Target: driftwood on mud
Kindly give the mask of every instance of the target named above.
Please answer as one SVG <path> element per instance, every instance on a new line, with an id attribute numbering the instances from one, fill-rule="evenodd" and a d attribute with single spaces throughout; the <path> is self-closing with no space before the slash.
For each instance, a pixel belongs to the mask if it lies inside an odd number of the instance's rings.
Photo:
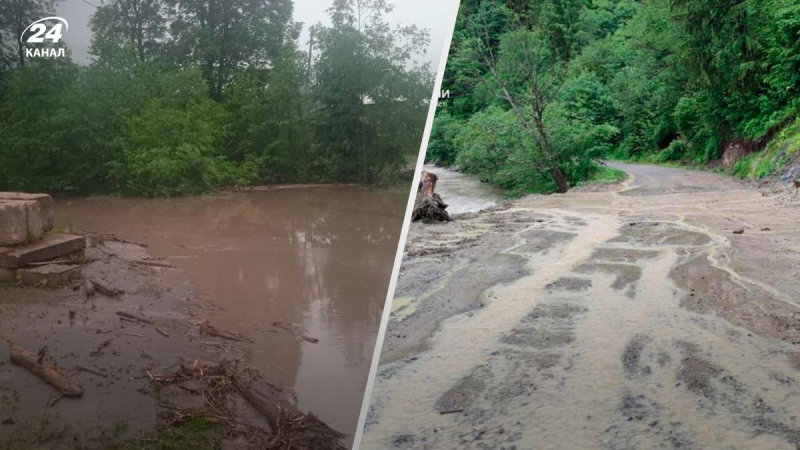
<path id="1" fill-rule="evenodd" d="M 129 259 L 125 261 L 135 264 L 149 266 L 167 268 L 175 268 L 172 264 L 165 262 L 150 260 L 139 260 Z"/>
<path id="2" fill-rule="evenodd" d="M 251 381 L 247 383 L 237 383 L 237 388 L 242 395 L 254 409 L 264 416 L 273 431 L 272 448 L 290 448 L 300 450 L 342 450 L 346 448 L 338 441 L 345 435 L 335 430 L 311 413 L 306 414 L 299 410 L 291 397 L 278 387 L 260 381 Z"/>
<path id="3" fill-rule="evenodd" d="M 424 171 L 422 175 L 418 190 L 412 215 L 412 221 L 422 221 L 425 223 L 431 223 L 452 220 L 446 209 L 448 206 L 435 191 L 435 186 L 438 179 L 437 175 Z"/>
<path id="4" fill-rule="evenodd" d="M 225 361 L 218 364 L 204 364 L 196 362 L 182 365 L 176 371 L 165 374 L 157 374 L 147 373 L 152 382 L 158 384 L 184 383 L 190 380 L 200 381 L 203 387 L 198 391 L 203 397 L 217 419 L 223 419 L 230 424 L 232 415 L 228 409 L 226 400 L 232 391 L 238 392 L 257 412 L 263 416 L 272 431 L 267 448 L 282 448 L 298 450 L 345 450 L 340 441 L 344 435 L 330 427 L 311 413 L 305 414 L 297 408 L 295 398 L 285 390 L 260 380 L 258 374 L 246 368 L 239 368 L 235 362 Z M 178 415 L 185 416 L 179 410 Z"/>
<path id="5" fill-rule="evenodd" d="M 89 367 L 79 365 L 75 367 L 78 371 L 90 373 L 107 379 L 108 375 L 107 374 L 103 372 L 98 369 L 96 369 Z"/>
<path id="6" fill-rule="evenodd" d="M 11 362 L 26 369 L 59 391 L 63 395 L 71 397 L 81 397 L 84 391 L 80 384 L 59 368 L 54 364 L 47 361 L 21 347 L 11 344 L 10 353 L 10 358 Z"/>
<path id="7" fill-rule="evenodd" d="M 284 323 L 281 319 L 272 323 L 274 327 L 282 329 L 289 332 L 293 334 L 297 337 L 311 343 L 318 343 L 319 341 L 317 338 L 309 337 L 304 330 L 300 327 L 294 324 L 290 324 Z"/>
<path id="8" fill-rule="evenodd" d="M 117 311 L 116 314 L 122 318 L 136 321 L 147 324 L 152 324 L 153 321 L 135 313 L 131 313 L 123 311 Z"/>
<path id="9" fill-rule="evenodd" d="M 201 324 L 199 329 L 201 333 L 211 336 L 239 342 L 244 342 L 253 343 L 252 339 L 249 338 L 241 334 L 223 330 L 211 325 L 207 320 Z"/>

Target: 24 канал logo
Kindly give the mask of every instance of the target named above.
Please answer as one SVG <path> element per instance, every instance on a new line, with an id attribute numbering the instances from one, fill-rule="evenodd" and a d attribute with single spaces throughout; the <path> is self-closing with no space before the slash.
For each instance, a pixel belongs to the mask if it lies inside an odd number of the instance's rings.
<path id="1" fill-rule="evenodd" d="M 54 16 L 37 20 L 28 26 L 20 35 L 20 41 L 29 45 L 25 50 L 25 57 L 65 57 L 65 50 L 63 47 L 59 48 L 49 47 L 38 47 L 37 44 L 43 45 L 48 44 L 57 44 L 61 41 L 64 32 L 68 31 L 68 23 L 64 18 Z"/>

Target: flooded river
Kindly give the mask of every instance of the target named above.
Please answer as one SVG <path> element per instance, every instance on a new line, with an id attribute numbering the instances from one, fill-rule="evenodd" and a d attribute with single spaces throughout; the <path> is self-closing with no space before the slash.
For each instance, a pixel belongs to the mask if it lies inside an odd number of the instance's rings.
<path id="1" fill-rule="evenodd" d="M 440 194 L 445 202 L 449 205 L 448 210 L 451 214 L 456 214 L 481 211 L 496 205 L 499 200 L 503 198 L 503 190 L 482 182 L 476 178 L 459 172 L 429 164 L 425 164 L 424 170 L 434 173 L 439 177 L 435 190 Z"/>
<path id="2" fill-rule="evenodd" d="M 396 250 L 408 193 L 407 189 L 371 190 L 355 187 L 314 187 L 271 190 L 263 192 L 166 199 L 93 198 L 61 200 L 56 207 L 58 226 L 107 233 L 147 244 L 150 255 L 164 258 L 186 272 L 211 306 L 207 318 L 216 326 L 252 337 L 250 364 L 276 384 L 295 388 L 301 409 L 312 411 L 341 432 L 354 433 Z M 290 333 L 276 330 L 271 324 L 277 320 L 300 326 L 319 343 L 310 343 L 296 338 Z"/>

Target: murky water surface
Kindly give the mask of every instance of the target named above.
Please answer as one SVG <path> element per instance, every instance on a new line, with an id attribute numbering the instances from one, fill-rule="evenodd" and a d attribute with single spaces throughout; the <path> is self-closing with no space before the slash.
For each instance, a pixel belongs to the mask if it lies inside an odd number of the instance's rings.
<path id="1" fill-rule="evenodd" d="M 439 177 L 435 190 L 440 194 L 445 202 L 449 205 L 448 210 L 451 214 L 456 214 L 481 211 L 496 205 L 503 197 L 502 190 L 482 182 L 476 178 L 462 173 L 432 165 L 425 165 L 424 170 L 434 173 Z"/>
<path id="2" fill-rule="evenodd" d="M 341 431 L 352 434 L 356 425 L 395 254 L 408 194 L 407 189 L 371 190 L 354 187 L 322 187 L 273 190 L 264 192 L 167 199 L 121 199 L 117 198 L 61 199 L 56 207 L 57 226 L 109 233 L 147 244 L 151 256 L 164 258 L 186 272 L 214 307 L 206 316 L 216 326 L 247 335 L 254 340 L 250 363 L 275 384 L 295 387 L 301 409 L 310 410 Z M 318 343 L 307 342 L 271 325 L 278 320 L 304 328 Z"/>

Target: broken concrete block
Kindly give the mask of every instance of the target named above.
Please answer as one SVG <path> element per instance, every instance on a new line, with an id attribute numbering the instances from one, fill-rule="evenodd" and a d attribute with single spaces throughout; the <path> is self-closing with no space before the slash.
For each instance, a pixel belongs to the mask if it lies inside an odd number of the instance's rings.
<path id="1" fill-rule="evenodd" d="M 44 234 L 44 221 L 41 210 L 41 206 L 37 201 L 31 200 L 14 200 L 0 199 L 0 205 L 2 205 L 2 213 L 0 213 L 0 245 L 18 245 L 27 242 L 32 242 L 41 239 Z"/>
<path id="2" fill-rule="evenodd" d="M 26 210 L 27 236 L 27 242 L 32 242 L 40 240 L 44 235 L 44 221 L 42 215 L 41 207 L 39 203 L 35 201 L 24 201 Z"/>
<path id="3" fill-rule="evenodd" d="M 12 200 L 35 201 L 40 205 L 42 218 L 45 232 L 51 231 L 54 226 L 54 210 L 52 197 L 47 194 L 28 193 L 20 192 L 0 192 L 0 200 Z"/>
<path id="4" fill-rule="evenodd" d="M 50 264 L 32 268 L 21 268 L 16 271 L 22 283 L 28 285 L 42 284 L 51 287 L 62 287 L 81 276 L 81 266 L 77 265 Z"/>
<path id="5" fill-rule="evenodd" d="M 47 261 L 80 251 L 85 248 L 85 238 L 81 236 L 54 234 L 47 234 L 41 241 L 23 246 L 19 247 L 0 247 L 0 267 L 12 269 L 22 267 L 30 264 Z"/>
<path id="6" fill-rule="evenodd" d="M 16 201 L 0 201 L 0 245 L 16 245 L 24 243 L 28 238 L 27 208 L 24 202 Z"/>

